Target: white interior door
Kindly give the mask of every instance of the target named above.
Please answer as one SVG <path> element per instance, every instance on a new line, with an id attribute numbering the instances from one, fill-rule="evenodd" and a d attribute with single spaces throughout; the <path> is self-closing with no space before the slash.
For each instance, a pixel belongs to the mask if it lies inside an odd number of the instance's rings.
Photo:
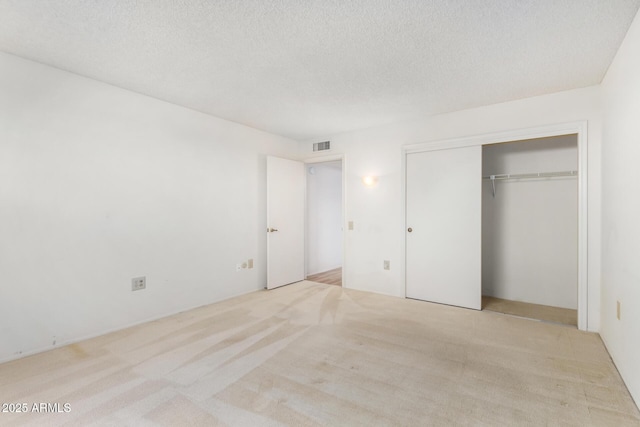
<path id="1" fill-rule="evenodd" d="M 475 309 L 481 309 L 481 198 L 482 154 L 481 146 L 468 147 L 407 154 L 406 171 L 406 297 Z"/>
<path id="2" fill-rule="evenodd" d="M 305 170 L 302 162 L 267 156 L 267 285 L 269 289 L 304 280 L 304 262 L 305 256 L 304 249 L 305 187 Z"/>

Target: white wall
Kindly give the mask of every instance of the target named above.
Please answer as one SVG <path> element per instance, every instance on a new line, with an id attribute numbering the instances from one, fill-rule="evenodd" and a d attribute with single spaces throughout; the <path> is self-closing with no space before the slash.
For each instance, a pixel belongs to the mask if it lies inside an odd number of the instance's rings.
<path id="1" fill-rule="evenodd" d="M 494 198 L 491 181 L 483 180 L 482 235 L 482 281 L 483 295 L 506 299 L 566 308 L 577 309 L 578 281 L 578 181 L 576 177 L 563 177 L 549 179 L 495 180 L 496 193 Z M 483 176 L 513 174 L 578 170 L 577 134 L 483 146 Z"/>
<path id="2" fill-rule="evenodd" d="M 640 404 L 640 168 L 640 46 L 640 13 L 635 19 L 602 83 L 605 114 L 603 137 L 603 204 L 602 321 L 601 335 L 608 349 L 636 403 Z M 621 302 L 621 319 L 616 319 L 616 300 Z"/>
<path id="3" fill-rule="evenodd" d="M 6 54 L 0 53 L 0 336 L 0 362 L 82 338 L 262 288 L 265 284 L 266 212 L 265 153 L 285 156 L 298 150 L 294 142 Z M 137 276 L 147 276 L 147 290 L 131 293 L 130 280 Z M 254 257 L 256 268 L 235 273 L 235 263 Z"/>
<path id="4" fill-rule="evenodd" d="M 599 86 L 581 89 L 429 117 L 422 117 L 415 120 L 338 135 L 327 135 L 315 141 L 331 140 L 332 154 L 345 153 L 346 191 L 346 221 L 354 221 L 354 229 L 346 233 L 345 271 L 347 287 L 400 296 L 405 295 L 403 274 L 404 256 L 403 182 L 402 149 L 404 145 L 542 126 L 559 123 L 588 120 L 589 248 L 588 329 L 599 330 L 600 288 L 600 179 L 601 103 Z M 360 180 L 363 175 L 375 175 L 379 177 L 378 185 L 372 188 L 365 187 Z M 307 158 L 314 156 L 310 141 L 300 142 L 300 156 Z M 384 259 L 391 260 L 391 271 L 382 270 Z"/>
<path id="5" fill-rule="evenodd" d="M 306 237 L 307 249 L 307 276 L 341 267 L 342 263 L 342 161 L 318 163 L 306 165 L 307 175 L 307 233 Z M 312 168 L 313 173 L 309 173 Z"/>

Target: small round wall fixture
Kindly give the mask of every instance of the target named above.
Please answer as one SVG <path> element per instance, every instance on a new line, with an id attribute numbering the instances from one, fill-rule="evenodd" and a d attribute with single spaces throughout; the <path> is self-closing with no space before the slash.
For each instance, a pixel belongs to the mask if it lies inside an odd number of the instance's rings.
<path id="1" fill-rule="evenodd" d="M 363 184 L 368 187 L 372 187 L 376 185 L 378 181 L 378 178 L 375 176 L 367 175 L 369 176 L 363 176 L 362 179 Z"/>

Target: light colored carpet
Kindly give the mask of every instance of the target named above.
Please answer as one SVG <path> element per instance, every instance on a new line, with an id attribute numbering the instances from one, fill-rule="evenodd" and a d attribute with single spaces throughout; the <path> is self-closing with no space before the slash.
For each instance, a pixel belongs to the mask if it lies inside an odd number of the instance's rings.
<path id="1" fill-rule="evenodd" d="M 545 321 L 560 323 L 577 327 L 577 310 L 515 301 L 486 296 L 482 296 L 482 308 L 485 310 Z"/>
<path id="2" fill-rule="evenodd" d="M 0 413 L 0 426 L 27 424 L 40 425 L 228 425 L 232 426 L 319 425 L 488 425 L 505 426 L 528 425 L 640 425 L 640 416 L 597 334 L 584 333 L 572 328 L 490 313 L 384 296 L 309 282 L 303 282 L 269 291 L 260 291 L 0 366 L 0 395 L 3 402 L 47 402 L 71 405 L 69 413 Z"/>

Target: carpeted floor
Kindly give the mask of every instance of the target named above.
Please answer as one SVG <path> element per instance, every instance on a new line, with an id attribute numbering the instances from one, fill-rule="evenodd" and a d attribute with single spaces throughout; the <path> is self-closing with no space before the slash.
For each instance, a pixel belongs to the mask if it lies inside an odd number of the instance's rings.
<path id="1" fill-rule="evenodd" d="M 269 291 L 260 291 L 38 355 L 0 365 L 0 395 L 3 403 L 26 403 L 31 411 L 33 403 L 59 403 L 60 413 L 0 413 L 0 425 L 111 425 L 115 426 L 164 425 L 242 426 L 311 425 L 487 425 L 504 426 L 537 425 L 610 426 L 640 425 L 640 415 L 608 355 L 598 335 L 548 323 L 356 291 L 328 285 L 302 282 Z"/>

